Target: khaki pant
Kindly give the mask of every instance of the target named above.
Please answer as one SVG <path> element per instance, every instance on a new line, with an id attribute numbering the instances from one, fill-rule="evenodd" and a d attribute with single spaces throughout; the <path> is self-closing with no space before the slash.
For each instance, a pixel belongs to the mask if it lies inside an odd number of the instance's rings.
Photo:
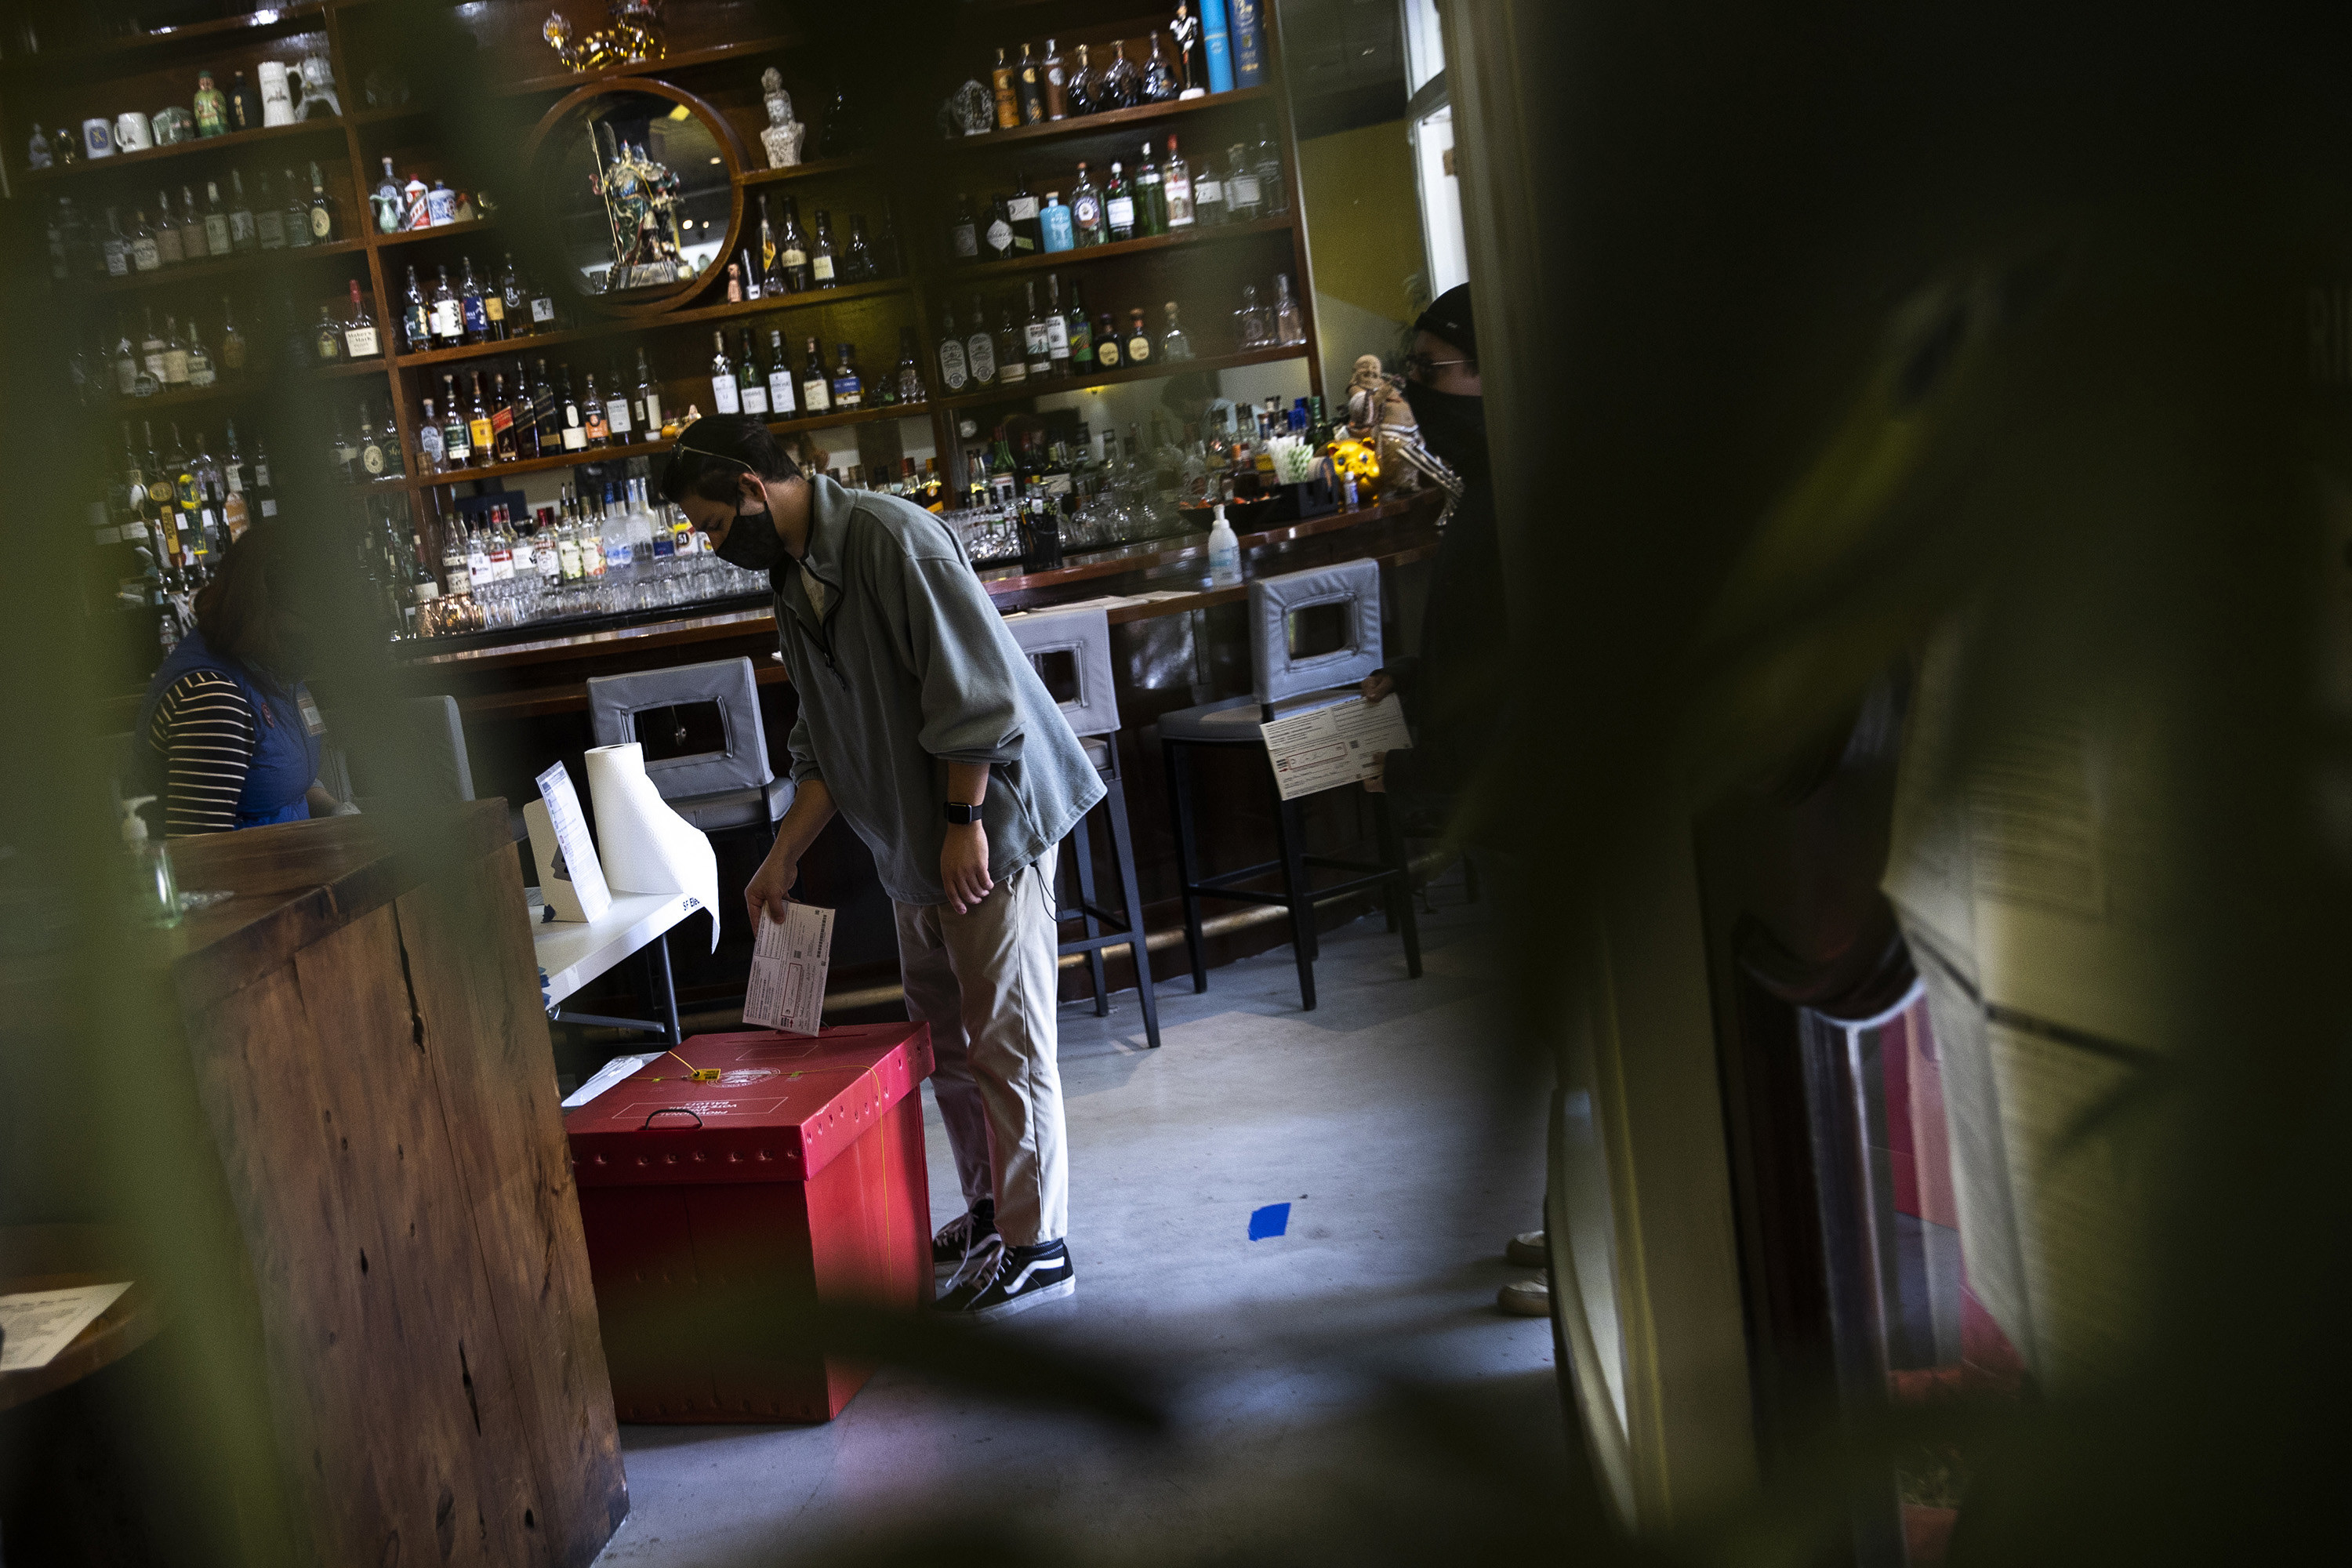
<path id="1" fill-rule="evenodd" d="M 961 915 L 950 905 L 895 907 L 903 982 L 910 1019 L 929 1022 L 936 1066 L 931 1081 L 968 1204 L 993 1196 L 998 1226 L 1007 1245 L 1028 1246 L 1064 1238 L 1067 1223 L 1067 1184 L 1063 1107 L 1057 1065 L 1057 931 L 1053 917 L 1056 849 L 1048 849 L 1034 864 L 1000 881 L 979 906 Z"/>

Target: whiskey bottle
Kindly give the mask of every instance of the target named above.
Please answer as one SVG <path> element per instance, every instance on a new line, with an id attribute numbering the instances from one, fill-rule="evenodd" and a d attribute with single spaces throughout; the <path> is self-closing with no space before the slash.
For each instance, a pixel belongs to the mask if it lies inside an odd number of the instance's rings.
<path id="1" fill-rule="evenodd" d="M 404 352 L 411 353 L 425 352 L 433 346 L 430 311 L 419 285 L 415 264 L 407 267 L 406 283 L 402 310 Z"/>
<path id="2" fill-rule="evenodd" d="M 497 461 L 490 409 L 484 396 L 481 372 L 471 373 L 472 395 L 467 413 L 467 432 L 474 462 L 478 466 L 486 466 Z"/>
<path id="3" fill-rule="evenodd" d="M 197 206 L 191 185 L 184 184 L 181 203 L 183 254 L 186 260 L 194 261 L 207 258 L 212 253 L 205 216 Z"/>
<path id="4" fill-rule="evenodd" d="M 815 241 L 809 253 L 810 272 L 815 288 L 828 289 L 839 287 L 835 251 L 830 229 L 829 214 L 822 208 L 815 212 Z"/>
<path id="5" fill-rule="evenodd" d="M 1189 336 L 1182 330 L 1179 322 L 1179 306 L 1171 300 L 1164 303 L 1167 328 L 1161 337 L 1160 353 L 1163 361 L 1173 362 L 1189 360 L 1194 357 Z"/>
<path id="6" fill-rule="evenodd" d="M 312 244 L 330 243 L 341 237 L 338 205 L 326 191 L 318 163 L 314 160 L 311 165 L 311 196 L 308 210 L 308 223 Z"/>
<path id="7" fill-rule="evenodd" d="M 531 397 L 532 416 L 536 428 L 536 443 L 539 456 L 554 457 L 562 449 L 563 423 L 561 405 L 549 375 L 546 359 L 542 357 L 537 361 Z"/>
<path id="8" fill-rule="evenodd" d="M 1000 386 L 1024 384 L 1027 379 L 1026 333 L 1015 323 L 1008 304 L 1001 305 L 1001 326 L 997 335 L 995 358 Z"/>
<path id="9" fill-rule="evenodd" d="M 148 221 L 144 209 L 135 209 L 129 242 L 129 249 L 132 268 L 141 273 L 156 271 L 162 265 L 160 242 L 155 229 Z"/>
<path id="10" fill-rule="evenodd" d="M 1048 274 L 1048 306 L 1044 317 L 1051 375 L 1058 379 L 1070 374 L 1071 363 L 1067 323 L 1061 303 L 1058 274 Z"/>
<path id="11" fill-rule="evenodd" d="M 1108 371 L 1119 368 L 1122 355 L 1120 336 L 1113 315 L 1106 311 L 1099 319 L 1094 336 L 1097 369 Z"/>
<path id="12" fill-rule="evenodd" d="M 633 412 L 643 440 L 653 441 L 661 435 L 664 423 L 662 404 L 658 384 L 651 374 L 644 347 L 637 348 L 636 384 Z"/>
<path id="13" fill-rule="evenodd" d="M 321 364 L 340 363 L 343 356 L 343 340 L 341 326 L 332 320 L 330 306 L 321 303 L 319 307 L 319 321 L 313 331 L 312 348 L 317 360 Z"/>
<path id="14" fill-rule="evenodd" d="M 443 445 L 445 466 L 451 469 L 467 468 L 475 461 L 468 423 L 461 412 L 454 382 L 454 373 L 444 373 Z"/>
<path id="15" fill-rule="evenodd" d="M 1005 47 L 998 47 L 996 63 L 992 71 L 992 81 L 998 129 L 1016 129 L 1021 122 L 1019 105 L 1014 87 L 1014 70 L 1007 61 Z"/>
<path id="16" fill-rule="evenodd" d="M 487 310 L 482 291 L 472 270 L 469 256 L 461 256 L 461 278 L 458 292 L 464 342 L 473 344 L 488 341 L 489 333 Z"/>
<path id="17" fill-rule="evenodd" d="M 865 231 L 862 216 L 852 213 L 850 219 L 850 237 L 843 265 L 845 281 L 851 283 L 869 282 L 877 279 L 877 271 L 873 251 Z"/>
<path id="18" fill-rule="evenodd" d="M 165 340 L 154 328 L 152 308 L 148 306 L 145 310 L 145 329 L 142 342 L 142 365 L 145 373 L 159 390 L 166 381 Z"/>
<path id="19" fill-rule="evenodd" d="M 1054 369 L 1050 355 L 1050 340 L 1044 316 L 1038 311 L 1034 280 L 1026 282 L 1027 312 L 1023 331 L 1024 374 L 1028 380 L 1042 381 L 1051 377 Z"/>
<path id="20" fill-rule="evenodd" d="M 1145 100 L 1152 102 L 1169 102 L 1179 96 L 1182 87 L 1161 50 L 1160 31 L 1154 29 L 1150 37 L 1150 55 L 1142 72 L 1142 89 Z"/>
<path id="21" fill-rule="evenodd" d="M 239 254 L 250 254 L 259 249 L 256 216 L 247 201 L 242 184 L 241 172 L 232 170 L 232 191 L 227 214 L 231 251 Z"/>
<path id="22" fill-rule="evenodd" d="M 919 404 L 928 401 L 928 393 L 919 364 L 917 345 L 913 328 L 902 326 L 900 330 L 900 353 L 895 374 L 897 401 L 901 405 Z"/>
<path id="23" fill-rule="evenodd" d="M 281 214 L 287 247 L 305 247 L 316 243 L 311 234 L 310 211 L 301 195 L 294 174 L 290 167 L 282 171 L 288 202 Z"/>
<path id="24" fill-rule="evenodd" d="M 1060 121 L 1067 115 L 1066 62 L 1054 37 L 1046 40 L 1046 52 L 1041 66 L 1045 117 L 1048 121 Z"/>
<path id="25" fill-rule="evenodd" d="M 797 409 L 795 382 L 779 328 L 772 328 L 768 363 L 766 367 L 766 383 L 770 418 L 779 420 L 793 416 Z"/>
<path id="26" fill-rule="evenodd" d="M 348 283 L 352 314 L 344 325 L 346 358 L 353 361 L 379 357 L 382 353 L 377 327 L 363 300 L 359 282 L 354 279 Z"/>
<path id="27" fill-rule="evenodd" d="M 250 481 L 242 458 L 233 419 L 225 425 L 225 439 L 227 461 L 224 467 L 225 492 L 222 505 L 223 521 L 232 542 L 242 535 L 253 520 Z"/>
<path id="28" fill-rule="evenodd" d="M 591 449 L 609 445 L 610 432 L 604 404 L 600 396 L 593 371 L 585 374 L 585 395 L 583 406 L 584 439 Z"/>
<path id="29" fill-rule="evenodd" d="M 1101 107 L 1097 100 L 1100 79 L 1090 65 L 1088 46 L 1082 43 L 1076 47 L 1076 58 L 1068 70 L 1064 91 L 1066 110 L 1069 116 L 1079 117 L 1097 112 Z"/>
<path id="30" fill-rule="evenodd" d="M 952 395 L 964 390 L 970 375 L 963 342 L 957 332 L 951 307 L 943 310 L 943 327 L 938 353 L 940 375 L 945 395 Z"/>
<path id="31" fill-rule="evenodd" d="M 528 335 L 536 329 L 524 285 L 509 251 L 504 258 L 504 269 L 497 294 L 495 310 L 491 310 L 492 301 L 486 300 L 486 312 L 492 314 L 495 334 L 502 340 Z M 520 375 L 518 370 L 518 393 L 520 389 Z"/>
<path id="32" fill-rule="evenodd" d="M 1016 75 L 1016 88 L 1023 123 L 1040 124 L 1045 118 L 1044 95 L 1038 67 L 1030 44 L 1024 41 Z"/>
<path id="33" fill-rule="evenodd" d="M 1143 146 L 1143 155 L 1135 177 L 1136 233 L 1139 237 L 1165 234 L 1168 226 L 1163 181 L 1154 156 L 1152 141 L 1147 140 Z"/>
<path id="34" fill-rule="evenodd" d="M 1189 165 L 1180 153 L 1177 138 L 1171 134 L 1167 137 L 1168 153 L 1162 173 L 1162 187 L 1165 226 L 1169 231 L 1193 226 L 1197 219 Z"/>
<path id="35" fill-rule="evenodd" d="M 975 293 L 971 314 L 971 330 L 965 341 L 966 359 L 971 382 L 977 388 L 995 384 L 997 378 L 996 360 L 993 339 L 987 327 L 981 297 Z"/>
<path id="36" fill-rule="evenodd" d="M 272 195 L 268 174 L 265 172 L 259 175 L 259 200 L 253 216 L 259 248 L 265 251 L 285 248 L 288 244 L 284 210 L 278 206 Z"/>
<path id="37" fill-rule="evenodd" d="M 1097 111 L 1137 107 L 1142 100 L 1142 83 L 1135 67 L 1126 58 L 1123 40 L 1114 40 L 1115 58 L 1104 70 L 1101 91 L 1097 100 Z"/>
<path id="38" fill-rule="evenodd" d="M 512 373 L 512 390 L 506 409 L 508 422 L 514 433 L 514 450 L 518 460 L 527 460 L 554 454 L 541 451 L 539 440 L 539 429 L 533 399 L 529 389 L 522 362 L 519 358 L 514 363 Z"/>
<path id="39" fill-rule="evenodd" d="M 812 271 L 805 239 L 798 221 L 796 198 L 787 195 L 783 199 L 783 216 L 779 260 L 786 291 L 795 293 L 808 290 L 812 285 Z"/>
<path id="40" fill-rule="evenodd" d="M 278 502 L 271 477 L 271 470 L 265 443 L 257 438 L 253 466 L 254 479 L 253 500 L 258 519 L 272 519 L 278 515 Z"/>
<path id="41" fill-rule="evenodd" d="M 130 239 L 121 227 L 118 207 L 109 206 L 106 210 L 106 232 L 100 244 L 102 274 L 114 279 L 129 276 L 132 266 Z"/>
<path id="42" fill-rule="evenodd" d="M 230 255 L 232 248 L 232 228 L 228 214 L 222 205 L 216 181 L 207 181 L 207 196 L 204 217 L 204 225 L 207 249 L 212 256 L 224 257 Z"/>
<path id="43" fill-rule="evenodd" d="M 499 464 L 518 461 L 521 455 L 513 409 L 508 398 L 504 373 L 493 373 L 493 386 L 489 417 L 489 427 L 492 459 Z"/>
<path id="44" fill-rule="evenodd" d="M 167 314 L 164 339 L 163 380 L 167 387 L 176 388 L 187 385 L 189 371 L 185 342 L 178 328 L 175 317 Z"/>
<path id="45" fill-rule="evenodd" d="M 1065 338 L 1068 347 L 1070 367 L 1074 374 L 1083 374 L 1094 368 L 1093 334 L 1083 302 L 1080 281 L 1074 277 L 1071 289 L 1071 302 L 1065 315 Z"/>
<path id="46" fill-rule="evenodd" d="M 714 352 L 711 372 L 713 412 L 721 415 L 739 415 L 742 412 L 735 367 L 729 358 L 723 340 L 723 330 L 714 329 Z"/>
<path id="47" fill-rule="evenodd" d="M 192 388 L 208 387 L 215 384 L 217 378 L 214 359 L 202 345 L 195 320 L 192 317 L 186 334 L 187 384 Z"/>
<path id="48" fill-rule="evenodd" d="M 368 402 L 363 399 L 360 406 L 360 436 L 357 453 L 359 471 L 365 480 L 372 482 L 384 477 L 387 466 L 386 448 L 376 427 L 370 417 Z"/>
<path id="49" fill-rule="evenodd" d="M 805 361 L 801 376 L 800 388 L 803 416 L 813 416 L 832 411 L 831 381 L 823 363 L 817 339 L 812 335 L 805 340 Z"/>
<path id="50" fill-rule="evenodd" d="M 983 237 L 986 258 L 991 260 L 1009 259 L 1013 254 L 1013 234 L 1006 198 L 1000 195 L 993 199 L 993 212 Z"/>
<path id="51" fill-rule="evenodd" d="M 1229 172 L 1225 182 L 1224 195 L 1228 215 L 1234 221 L 1251 221 L 1262 216 L 1263 205 L 1262 185 L 1248 146 L 1235 142 L 1228 151 Z"/>
<path id="52" fill-rule="evenodd" d="M 158 216 L 153 230 L 161 264 L 167 267 L 179 265 L 185 260 L 184 229 L 173 215 L 168 192 L 158 191 Z"/>
<path id="53" fill-rule="evenodd" d="M 418 468 L 419 474 L 437 474 L 445 468 L 443 433 L 436 416 L 434 398 L 422 399 L 422 416 L 418 433 L 419 461 Z"/>
<path id="54" fill-rule="evenodd" d="M 446 266 L 439 267 L 438 282 L 428 305 L 428 321 L 434 346 L 443 349 L 459 346 L 464 341 L 464 322 L 462 303 L 449 283 Z"/>
<path id="55" fill-rule="evenodd" d="M 404 478 L 406 467 L 393 407 L 388 402 L 385 418 L 375 434 L 382 449 L 383 467 L 381 478 Z"/>
<path id="56" fill-rule="evenodd" d="M 530 330 L 532 333 L 555 330 L 560 326 L 558 305 L 552 289 L 532 280 L 525 283 L 524 290 L 529 301 L 528 318 L 530 322 Z"/>
<path id="57" fill-rule="evenodd" d="M 587 445 L 587 433 L 572 384 L 571 369 L 568 363 L 562 368 L 560 403 L 562 414 L 561 445 L 562 451 L 571 452 L 584 450 Z"/>
<path id="58" fill-rule="evenodd" d="M 631 445 L 634 428 L 631 403 L 620 374 L 608 363 L 604 419 L 609 438 L 614 445 Z"/>
<path id="59" fill-rule="evenodd" d="M 745 327 L 740 330 L 740 353 L 737 363 L 736 382 L 741 414 L 765 419 L 771 416 L 767 377 L 756 356 L 753 334 L 751 328 Z"/>
<path id="60" fill-rule="evenodd" d="M 246 339 L 234 321 L 232 302 L 227 296 L 223 296 L 224 323 L 218 357 L 220 372 L 232 379 L 242 376 L 247 367 L 247 354 Z"/>
<path id="61" fill-rule="evenodd" d="M 979 259 L 979 230 L 968 193 L 959 193 L 956 198 L 955 215 L 950 225 L 949 235 L 950 254 L 957 262 L 972 262 Z"/>
<path id="62" fill-rule="evenodd" d="M 1025 172 L 1017 173 L 1015 191 L 1008 201 L 1007 207 L 1013 236 L 1013 254 L 1023 257 L 1037 255 L 1042 248 L 1042 226 L 1037 198 L 1028 189 Z"/>
<path id="63" fill-rule="evenodd" d="M 1258 123 L 1258 140 L 1251 155 L 1264 213 L 1276 215 L 1288 211 L 1288 203 L 1278 148 L 1264 121 Z"/>
<path id="64" fill-rule="evenodd" d="M 838 361 L 832 377 L 830 389 L 834 409 L 837 411 L 855 410 L 863 405 L 863 382 L 854 360 L 852 344 L 844 342 L 837 345 Z"/>
<path id="65" fill-rule="evenodd" d="M 1201 168 L 1192 178 L 1192 199 L 1196 223 L 1204 228 L 1226 222 L 1227 214 L 1225 191 L 1213 157 L 1204 161 Z"/>
<path id="66" fill-rule="evenodd" d="M 360 443 L 345 435 L 340 411 L 333 418 L 333 433 L 329 449 L 331 460 L 340 479 L 347 485 L 355 482 L 358 477 Z M 366 428 L 364 404 L 360 412 L 362 434 Z"/>

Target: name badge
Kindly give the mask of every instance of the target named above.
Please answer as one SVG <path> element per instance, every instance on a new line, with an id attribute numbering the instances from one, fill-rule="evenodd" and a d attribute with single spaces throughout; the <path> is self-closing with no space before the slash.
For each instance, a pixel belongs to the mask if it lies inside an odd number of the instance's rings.
<path id="1" fill-rule="evenodd" d="M 306 685 L 298 686 L 296 696 L 299 708 L 308 734 L 313 736 L 324 734 L 326 728 L 322 716 Z"/>

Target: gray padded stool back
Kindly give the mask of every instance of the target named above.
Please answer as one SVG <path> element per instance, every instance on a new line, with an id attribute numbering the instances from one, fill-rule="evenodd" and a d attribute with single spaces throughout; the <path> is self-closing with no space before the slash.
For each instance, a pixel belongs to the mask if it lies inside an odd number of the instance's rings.
<path id="1" fill-rule="evenodd" d="M 1249 584 L 1250 641 L 1254 692 L 1260 703 L 1272 704 L 1304 694 L 1358 684 L 1382 666 L 1379 563 L 1360 560 L 1254 580 Z M 1293 658 L 1288 632 L 1289 616 L 1305 609 L 1330 604 L 1344 605 L 1348 633 L 1346 646 L 1328 653 Z"/>
<path id="2" fill-rule="evenodd" d="M 766 786 L 772 779 L 759 708 L 753 665 L 748 658 L 588 679 L 586 683 L 593 733 L 599 746 L 636 741 L 635 716 L 647 710 L 714 701 L 720 710 L 726 749 L 648 762 L 646 772 L 666 801 Z"/>
<path id="3" fill-rule="evenodd" d="M 409 699 L 406 713 L 418 740 L 433 764 L 433 776 L 456 801 L 470 801 L 476 798 L 459 709 L 456 697 L 446 694 Z"/>
<path id="4" fill-rule="evenodd" d="M 1115 733 L 1120 723 L 1113 681 L 1110 635 L 1106 609 L 1097 608 L 1041 611 L 1007 619 L 1004 625 L 1034 666 L 1050 656 L 1069 655 L 1076 667 L 1076 689 L 1074 699 L 1061 700 L 1060 709 L 1075 735 L 1083 738 Z"/>

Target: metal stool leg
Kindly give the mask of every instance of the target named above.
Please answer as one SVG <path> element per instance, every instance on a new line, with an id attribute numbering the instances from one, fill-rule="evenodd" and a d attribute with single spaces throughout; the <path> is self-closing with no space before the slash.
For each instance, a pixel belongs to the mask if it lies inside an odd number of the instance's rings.
<path id="1" fill-rule="evenodd" d="M 1067 840 L 1074 853 L 1075 869 L 1079 893 L 1079 910 L 1087 939 L 1101 936 L 1101 922 L 1094 911 L 1097 903 L 1087 818 L 1084 814 L 1074 825 Z M 1094 994 L 1096 1016 L 1107 1016 L 1109 1012 L 1103 951 L 1098 947 L 1087 951 Z"/>
<path id="2" fill-rule="evenodd" d="M 667 1044 L 673 1049 L 683 1044 L 674 985 L 674 978 L 665 932 L 655 939 L 649 949 L 649 961 L 660 1010 L 656 1016 L 665 1025 Z"/>
<path id="3" fill-rule="evenodd" d="M 1122 783 L 1118 777 L 1108 778 L 1105 804 L 1108 815 L 1112 847 L 1120 883 L 1123 907 L 1131 938 L 1129 948 L 1134 965 L 1149 1047 L 1157 1049 L 1160 1043 L 1148 939 Z"/>
<path id="4" fill-rule="evenodd" d="M 1380 859 L 1392 873 L 1388 886 L 1392 908 L 1397 910 L 1407 958 L 1409 977 L 1418 979 L 1423 971 L 1418 930 L 1418 920 L 1411 888 L 1411 863 L 1404 841 L 1398 832 L 1385 795 L 1374 795 L 1375 818 L 1379 837 Z"/>
<path id="5" fill-rule="evenodd" d="M 1189 766 L 1181 742 L 1163 742 L 1180 880 L 1180 895 L 1188 957 L 1195 994 L 1206 991 L 1206 973 L 1199 903 L 1194 889 L 1197 879 L 1192 836 L 1192 799 Z"/>
<path id="6" fill-rule="evenodd" d="M 1304 1010 L 1313 1011 L 1318 1005 L 1313 973 L 1315 957 L 1313 901 L 1303 856 L 1304 822 L 1297 802 L 1276 802 L 1276 826 L 1283 869 L 1284 889 L 1290 911 L 1296 957 Z"/>

